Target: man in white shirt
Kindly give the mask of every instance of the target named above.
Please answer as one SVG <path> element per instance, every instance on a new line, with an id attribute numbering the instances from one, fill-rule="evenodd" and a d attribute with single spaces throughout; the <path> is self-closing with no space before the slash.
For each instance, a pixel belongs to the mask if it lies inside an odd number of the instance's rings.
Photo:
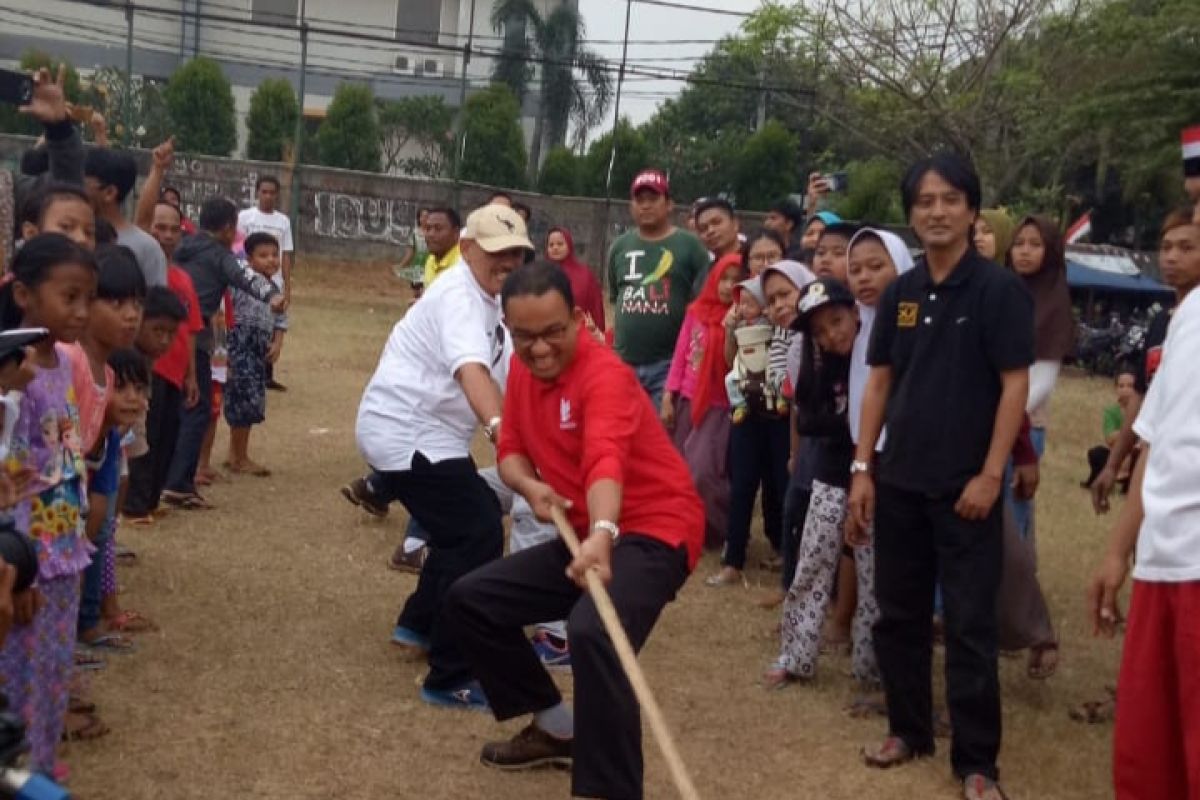
<path id="1" fill-rule="evenodd" d="M 292 272 L 294 264 L 294 244 L 289 216 L 276 209 L 281 185 L 276 177 L 262 174 L 256 182 L 256 192 L 257 206 L 239 211 L 237 229 L 243 238 L 259 231 L 271 234 L 278 241 L 281 257 L 281 269 L 271 279 L 284 296 L 284 310 L 289 306 L 292 296 Z M 286 392 L 286 387 L 276 381 L 274 377 L 273 364 L 267 366 L 268 389 Z"/>
<path id="2" fill-rule="evenodd" d="M 502 555 L 503 541 L 500 506 L 493 491 L 478 473 L 470 454 L 470 442 L 479 425 L 496 442 L 503 405 L 501 387 L 505 381 L 512 348 L 501 319 L 500 291 L 505 278 L 522 263 L 526 252 L 533 250 L 522 218 L 509 208 L 491 204 L 471 213 L 462 235 L 463 262 L 445 271 L 393 330 L 359 407 L 356 439 L 381 494 L 400 500 L 430 537 L 430 547 L 415 591 L 406 601 L 391 639 L 396 645 L 428 653 L 429 670 L 420 696 L 430 704 L 460 708 L 487 709 L 486 701 L 467 664 L 439 620 L 444 595 L 457 578 Z"/>
<path id="3" fill-rule="evenodd" d="M 1114 742 L 1114 779 L 1116 800 L 1200 797 L 1200 644 L 1196 625 L 1200 615 L 1200 360 L 1200 292 L 1190 291 L 1181 301 L 1170 322 L 1161 361 L 1133 428 L 1143 442 L 1130 493 L 1112 532 L 1107 553 L 1089 588 L 1089 605 L 1095 632 L 1113 636 L 1119 615 L 1115 599 L 1129 572 L 1129 557 L 1134 554 L 1133 587 L 1118 686 L 1119 701 Z M 1173 213 L 1163 228 L 1159 257 L 1164 274 L 1171 273 L 1174 285 L 1200 283 L 1200 226 L 1190 211 Z"/>

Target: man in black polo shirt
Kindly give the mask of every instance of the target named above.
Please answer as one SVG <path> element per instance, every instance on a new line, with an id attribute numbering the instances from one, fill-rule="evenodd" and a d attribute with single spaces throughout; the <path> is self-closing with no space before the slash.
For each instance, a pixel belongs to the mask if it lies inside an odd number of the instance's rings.
<path id="1" fill-rule="evenodd" d="M 885 768 L 934 751 L 931 679 L 932 619 L 935 585 L 940 584 L 944 601 L 947 661 L 947 697 L 953 731 L 951 764 L 968 800 L 1000 800 L 996 763 L 1001 733 L 997 659 L 996 599 L 1001 569 L 1001 509 L 998 503 L 1006 463 L 1022 422 L 1028 390 L 1028 368 L 1034 358 L 1032 300 L 1016 276 L 975 253 L 970 233 L 980 204 L 980 183 L 970 163 L 952 154 L 938 154 L 913 166 L 902 181 L 902 200 L 911 225 L 926 250 L 916 267 L 892 283 L 880 301 L 868 360 L 872 368 L 865 394 L 850 499 L 853 528 L 866 530 L 874 523 L 877 594 L 881 616 L 875 627 L 875 644 L 887 699 L 890 731 L 882 743 L 863 749 L 867 765 Z M 870 462 L 885 422 L 887 442 L 878 462 L 877 488 Z"/>

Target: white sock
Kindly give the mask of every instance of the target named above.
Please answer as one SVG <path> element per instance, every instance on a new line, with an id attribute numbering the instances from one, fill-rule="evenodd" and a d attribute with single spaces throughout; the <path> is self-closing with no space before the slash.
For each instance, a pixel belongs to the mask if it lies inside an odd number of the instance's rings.
<path id="1" fill-rule="evenodd" d="M 424 540 L 413 537 L 407 537 L 404 541 L 403 545 L 405 554 L 408 555 L 428 545 Z"/>
<path id="2" fill-rule="evenodd" d="M 565 740 L 573 739 L 573 714 L 571 710 L 565 703 L 561 701 L 554 706 L 534 714 L 534 724 L 540 729 L 556 739 Z"/>

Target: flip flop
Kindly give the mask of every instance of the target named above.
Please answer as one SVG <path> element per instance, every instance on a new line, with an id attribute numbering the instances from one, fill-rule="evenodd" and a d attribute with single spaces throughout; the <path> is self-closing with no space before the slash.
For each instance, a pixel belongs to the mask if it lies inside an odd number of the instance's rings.
<path id="1" fill-rule="evenodd" d="M 137 651 L 137 647 L 132 641 L 121 634 L 116 632 L 102 634 L 94 640 L 79 642 L 83 647 L 90 650 L 122 655 L 131 654 Z"/>
<path id="2" fill-rule="evenodd" d="M 227 463 L 226 467 L 231 474 L 248 475 L 258 477 L 269 477 L 271 474 L 271 470 L 264 466 L 256 464 L 249 466 L 239 466 Z"/>
<path id="3" fill-rule="evenodd" d="M 74 664 L 75 668 L 83 671 L 96 671 L 103 670 L 106 666 L 106 660 L 99 654 L 91 651 L 83 645 L 77 645 L 74 651 Z"/>
<path id="4" fill-rule="evenodd" d="M 95 740 L 104 736 L 110 732 L 110 728 L 97 716 L 93 713 L 75 713 L 69 712 L 67 721 L 62 734 L 62 741 L 67 742 L 78 742 Z M 76 716 L 80 722 L 72 726 L 70 717 Z"/>
<path id="5" fill-rule="evenodd" d="M 186 510 L 210 510 L 215 507 L 197 493 L 184 493 L 168 490 L 164 490 L 162 494 L 162 500 L 173 507 Z"/>
<path id="6" fill-rule="evenodd" d="M 155 632 L 159 630 L 158 626 L 148 618 L 134 610 L 125 610 L 112 620 L 105 623 L 108 630 L 117 633 L 136 633 Z"/>
<path id="7" fill-rule="evenodd" d="M 122 516 L 122 522 L 135 527 L 148 527 L 155 524 L 156 518 L 154 514 L 150 514 L 142 516 Z"/>
<path id="8" fill-rule="evenodd" d="M 120 545 L 116 545 L 115 550 L 115 558 L 117 562 L 126 566 L 135 566 L 139 561 L 136 552 L 129 548 Z"/>
<path id="9" fill-rule="evenodd" d="M 74 695 L 69 695 L 68 712 L 79 714 L 93 714 L 96 710 L 96 704 Z"/>

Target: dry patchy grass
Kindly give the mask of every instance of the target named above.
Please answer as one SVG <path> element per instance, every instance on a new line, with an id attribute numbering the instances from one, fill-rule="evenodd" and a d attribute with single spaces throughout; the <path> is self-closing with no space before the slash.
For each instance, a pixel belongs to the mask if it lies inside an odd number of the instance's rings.
<path id="1" fill-rule="evenodd" d="M 122 529 L 121 540 L 140 551 L 142 565 L 122 570 L 123 603 L 153 615 L 163 632 L 142 637 L 138 654 L 114 658 L 93 683 L 93 695 L 114 731 L 100 742 L 71 745 L 67 752 L 78 794 L 92 800 L 229 796 L 260 798 L 489 798 L 564 797 L 570 793 L 564 773 L 502 774 L 476 764 L 482 742 L 514 731 L 518 724 L 498 725 L 486 716 L 430 709 L 416 698 L 421 669 L 400 659 L 386 642 L 396 610 L 415 582 L 383 566 L 405 527 L 402 509 L 385 522 L 372 521 L 337 496 L 337 486 L 363 469 L 352 436 L 357 403 L 384 340 L 408 295 L 382 266 L 303 273 L 280 375 L 291 391 L 271 396 L 269 421 L 253 434 L 252 450 L 275 471 L 271 479 L 239 478 L 210 492 L 219 510 L 175 514 L 151 529 Z M 694 578 L 662 618 L 644 653 L 644 665 L 705 798 L 763 798 L 957 798 L 944 745 L 935 759 L 882 774 L 861 767 L 857 748 L 883 732 L 883 721 L 850 721 L 841 712 L 851 690 L 845 658 L 824 659 L 818 685 L 770 694 L 757 687 L 758 676 L 774 654 L 777 615 L 751 606 L 759 591 L 709 589 Z M 1097 434 L 1099 409 L 1109 396 L 1107 382 L 1071 377 L 1060 382 L 1039 506 L 1042 577 L 1064 646 L 1060 673 L 1045 684 L 1026 680 L 1023 660 L 1002 660 L 1005 735 L 1001 762 L 1007 789 L 1016 798 L 1096 800 L 1110 796 L 1110 729 L 1070 723 L 1065 709 L 1114 681 L 1119 645 L 1092 640 L 1084 624 L 1083 586 L 1109 523 L 1095 519 L 1078 481 L 1083 475 L 1083 452 Z M 663 763 L 647 736 L 647 797 L 674 797 Z M 770 586 L 775 575 L 750 573 L 751 584 Z M 749 563 L 756 563 L 767 545 L 756 536 Z M 717 567 L 708 555 L 697 575 Z M 224 431 L 213 461 L 224 459 Z"/>

